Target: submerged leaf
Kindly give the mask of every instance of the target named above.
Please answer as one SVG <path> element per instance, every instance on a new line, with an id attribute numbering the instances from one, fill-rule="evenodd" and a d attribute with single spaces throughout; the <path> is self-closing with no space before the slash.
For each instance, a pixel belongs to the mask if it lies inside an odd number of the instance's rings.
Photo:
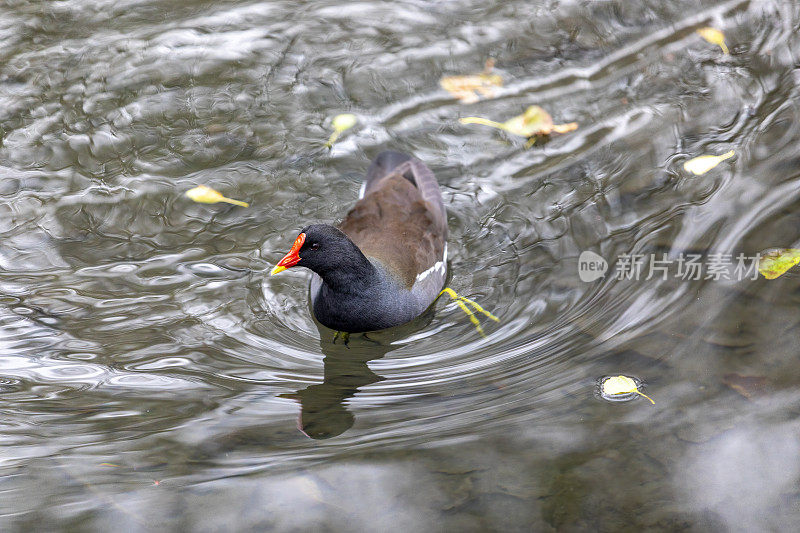
<path id="1" fill-rule="evenodd" d="M 705 40 L 712 44 L 719 45 L 723 53 L 727 55 L 729 52 L 725 42 L 725 37 L 722 31 L 711 27 L 705 27 L 697 30 L 697 33 L 701 35 Z"/>
<path id="2" fill-rule="evenodd" d="M 487 98 L 493 98 L 495 94 L 494 88 L 503 86 L 503 81 L 500 75 L 490 73 L 494 65 L 494 60 L 490 58 L 487 62 L 483 73 L 471 75 L 451 76 L 446 76 L 440 79 L 440 86 L 454 97 L 463 103 L 467 104 L 479 101 L 480 96 Z"/>
<path id="3" fill-rule="evenodd" d="M 718 156 L 712 155 L 705 155 L 696 157 L 685 162 L 683 166 L 686 171 L 696 175 L 702 175 L 714 168 L 721 162 L 734 156 L 735 152 L 732 150 L 724 154 Z"/>
<path id="4" fill-rule="evenodd" d="M 601 384 L 603 394 L 608 395 L 637 394 L 647 399 L 653 404 L 656 404 L 651 398 L 639 391 L 635 380 L 626 376 L 620 375 L 607 378 Z"/>
<path id="5" fill-rule="evenodd" d="M 751 399 L 765 394 L 769 386 L 769 380 L 761 376 L 744 376 L 734 373 L 730 373 L 723 376 L 723 383 L 747 399 Z"/>
<path id="6" fill-rule="evenodd" d="M 295 484 L 297 485 L 301 492 L 310 498 L 320 502 L 324 502 L 324 496 L 317 482 L 309 477 L 305 476 L 301 476 L 295 480 Z"/>
<path id="7" fill-rule="evenodd" d="M 228 203 L 244 207 L 249 207 L 248 203 L 228 198 L 212 188 L 202 185 L 186 191 L 185 195 L 194 201 L 200 203 L 212 204 L 222 202 Z"/>
<path id="8" fill-rule="evenodd" d="M 334 130 L 325 146 L 331 148 L 334 142 L 337 140 L 341 133 L 351 128 L 357 124 L 358 118 L 353 114 L 339 114 L 332 119 L 331 124 Z"/>
<path id="9" fill-rule="evenodd" d="M 480 124 L 504 130 L 510 133 L 528 138 L 541 135 L 548 135 L 552 133 L 566 133 L 577 129 L 578 124 L 574 122 L 566 124 L 555 125 L 549 113 L 539 106 L 534 105 L 527 108 L 525 112 L 521 115 L 513 117 L 502 123 L 479 117 L 466 117 L 459 120 L 463 124 Z"/>
<path id="10" fill-rule="evenodd" d="M 761 253 L 758 265 L 758 271 L 768 280 L 774 279 L 780 276 L 800 262 L 800 249 L 775 249 Z"/>

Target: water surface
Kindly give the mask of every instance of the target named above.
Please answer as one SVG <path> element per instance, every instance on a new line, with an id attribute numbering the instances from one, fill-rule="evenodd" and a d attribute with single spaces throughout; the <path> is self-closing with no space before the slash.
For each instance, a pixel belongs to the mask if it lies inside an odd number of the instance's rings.
<path id="1" fill-rule="evenodd" d="M 42 3 L 19 0 L 0 7 L 0 492 L 2 529 L 437 531 L 793 530 L 799 522 L 800 432 L 796 331 L 800 316 L 800 275 L 789 273 L 775 280 L 731 279 L 616 279 L 617 258 L 630 253 L 676 260 L 685 254 L 746 254 L 800 244 L 800 138 L 798 108 L 800 5 L 787 1 L 420 2 L 68 1 Z M 407 326 L 342 346 L 314 324 L 307 308 L 307 273 L 290 271 L 272 279 L 265 275 L 308 222 L 335 222 L 354 202 L 368 162 L 384 148 L 406 151 L 426 162 L 438 176 L 449 213 L 451 287 L 497 314 L 483 338 L 451 301 Z M 503 121 L 534 104 L 545 106 L 559 123 L 579 122 L 579 130 L 525 148 L 523 139 L 457 121 L 472 114 Z M 506 82 L 495 98 L 464 106 L 438 87 L 444 75 L 479 72 L 489 56 Z M 597 378 L 619 374 L 637 377 L 655 401 L 605 402 L 596 395 Z M 192 203 L 182 193 L 202 183 L 251 204 L 250 208 Z M 737 155 L 704 176 L 689 176 L 681 165 L 692 156 L 730 151 Z M 611 263 L 607 276 L 587 284 L 578 277 L 578 256 L 589 249 Z M 328 119 L 341 112 L 356 113 L 360 123 L 327 152 Z M 731 55 L 704 41 L 695 30 L 708 25 L 724 30 Z M 746 397 L 732 386 L 738 376 L 757 378 L 758 390 Z"/>

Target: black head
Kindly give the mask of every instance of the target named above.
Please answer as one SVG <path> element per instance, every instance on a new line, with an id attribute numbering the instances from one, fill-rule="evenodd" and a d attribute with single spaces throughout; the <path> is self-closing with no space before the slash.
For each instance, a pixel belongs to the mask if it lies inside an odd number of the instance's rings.
<path id="1" fill-rule="evenodd" d="M 333 226 L 325 224 L 316 224 L 305 227 L 298 236 L 291 250 L 277 265 L 272 271 L 273 275 L 291 267 L 299 266 L 308 268 L 327 280 L 332 277 L 348 277 L 352 275 L 364 275 L 371 269 L 371 265 L 357 246 L 342 232 Z"/>

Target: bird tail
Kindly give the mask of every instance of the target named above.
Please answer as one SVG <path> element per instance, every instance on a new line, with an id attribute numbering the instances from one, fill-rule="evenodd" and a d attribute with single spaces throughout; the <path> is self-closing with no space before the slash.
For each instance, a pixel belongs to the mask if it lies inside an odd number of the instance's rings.
<path id="1" fill-rule="evenodd" d="M 379 180 L 391 172 L 401 164 L 412 159 L 412 156 L 395 151 L 384 151 L 377 156 L 371 164 L 367 172 L 365 181 L 368 188 L 371 183 Z"/>

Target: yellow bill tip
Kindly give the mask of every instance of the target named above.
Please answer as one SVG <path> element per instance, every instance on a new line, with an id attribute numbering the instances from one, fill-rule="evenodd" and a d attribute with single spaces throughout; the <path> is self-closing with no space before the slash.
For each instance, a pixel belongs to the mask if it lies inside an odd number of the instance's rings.
<path id="1" fill-rule="evenodd" d="M 272 270 L 270 274 L 271 275 L 275 275 L 287 269 L 283 266 L 275 266 Z"/>

